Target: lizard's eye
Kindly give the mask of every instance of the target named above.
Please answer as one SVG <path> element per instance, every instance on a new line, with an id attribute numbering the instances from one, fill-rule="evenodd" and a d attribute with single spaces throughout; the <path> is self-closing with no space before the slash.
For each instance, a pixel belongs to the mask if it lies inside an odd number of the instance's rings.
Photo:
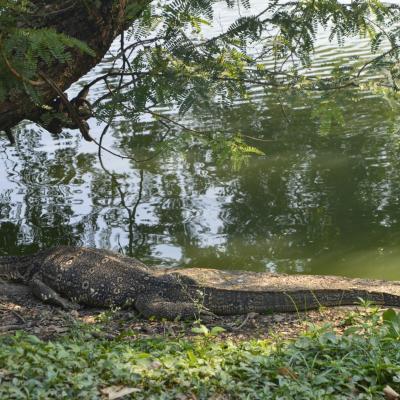
<path id="1" fill-rule="evenodd" d="M 71 265 L 73 262 L 74 258 L 71 258 L 64 263 L 67 265 Z"/>
<path id="2" fill-rule="evenodd" d="M 87 290 L 89 287 L 89 283 L 88 281 L 84 281 L 82 284 L 82 289 Z"/>

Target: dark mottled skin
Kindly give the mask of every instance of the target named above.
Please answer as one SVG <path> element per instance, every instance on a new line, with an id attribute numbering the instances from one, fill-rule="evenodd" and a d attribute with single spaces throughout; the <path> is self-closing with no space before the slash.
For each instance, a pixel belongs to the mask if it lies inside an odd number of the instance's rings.
<path id="1" fill-rule="evenodd" d="M 274 312 L 305 310 L 325 306 L 336 306 L 354 304 L 361 297 L 382 305 L 400 306 L 400 283 L 326 276 L 284 275 L 238 271 L 232 272 L 209 269 L 183 269 L 167 270 L 156 267 L 148 267 L 138 260 L 104 250 L 62 246 L 40 252 L 33 256 L 19 257 L 0 257 L 0 278 L 19 281 L 30 285 L 34 294 L 42 300 L 68 309 L 80 305 L 100 307 L 133 307 L 146 316 L 155 316 L 161 318 L 190 318 L 201 314 L 232 315 L 253 312 Z"/>

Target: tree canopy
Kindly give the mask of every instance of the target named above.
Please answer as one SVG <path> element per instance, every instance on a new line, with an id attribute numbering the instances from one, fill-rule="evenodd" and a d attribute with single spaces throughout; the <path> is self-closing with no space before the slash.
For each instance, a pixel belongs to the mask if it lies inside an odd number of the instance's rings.
<path id="1" fill-rule="evenodd" d="M 267 90 L 281 90 L 328 91 L 358 86 L 372 88 L 364 78 L 371 68 L 385 71 L 380 81 L 372 83 L 375 89 L 397 91 L 399 43 L 399 7 L 395 5 L 383 5 L 379 0 L 360 0 L 343 3 L 336 0 L 266 1 L 263 8 L 254 12 L 250 0 L 224 1 L 228 7 L 240 7 L 246 12 L 218 35 L 207 35 L 207 28 L 214 23 L 214 0 L 183 0 L 161 1 L 129 0 L 85 0 L 81 2 L 66 0 L 55 3 L 49 0 L 0 0 L 0 130 L 4 130 L 12 141 L 11 128 L 24 119 L 35 121 L 52 132 L 58 132 L 64 127 L 78 128 L 86 140 L 93 140 L 85 121 L 90 115 L 108 124 L 115 118 L 122 117 L 135 122 L 146 113 L 168 126 L 180 123 L 156 112 L 154 108 L 164 104 L 173 104 L 182 116 L 191 108 L 211 103 L 226 106 L 239 97 L 247 98 L 252 85 L 262 86 Z M 329 78 L 308 74 L 319 29 L 329 30 L 331 39 L 342 45 L 348 37 L 360 36 L 369 38 L 373 57 L 366 61 L 361 59 L 345 59 L 340 64 L 333 66 Z M 68 99 L 64 91 L 101 60 L 117 37 L 119 46 L 114 45 L 107 67 L 93 80 L 85 84 L 75 99 Z M 104 88 L 98 97 L 91 95 L 91 104 L 86 99 L 89 92 L 100 85 Z M 230 142 L 231 150 L 240 147 L 247 149 L 239 137 Z M 272 61 L 267 65 L 262 61 L 267 58 Z"/>

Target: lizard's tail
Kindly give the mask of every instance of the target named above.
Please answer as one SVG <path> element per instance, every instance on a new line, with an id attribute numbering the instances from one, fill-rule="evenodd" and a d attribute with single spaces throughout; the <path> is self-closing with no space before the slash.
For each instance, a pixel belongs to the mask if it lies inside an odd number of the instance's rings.
<path id="1" fill-rule="evenodd" d="M 30 261 L 32 257 L 24 256 L 0 256 L 0 280 L 12 281 L 16 282 L 20 282 L 24 281 L 23 272 L 26 268 L 20 268 L 26 266 Z"/>

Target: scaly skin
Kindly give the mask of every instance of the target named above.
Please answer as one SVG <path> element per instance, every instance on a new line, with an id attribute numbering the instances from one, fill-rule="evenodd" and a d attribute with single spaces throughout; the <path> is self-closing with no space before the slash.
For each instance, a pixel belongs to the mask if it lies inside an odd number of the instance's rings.
<path id="1" fill-rule="evenodd" d="M 389 306 L 400 306 L 400 282 L 393 282 L 326 276 L 286 275 L 238 271 L 234 272 L 209 269 L 177 269 L 167 270 L 156 267 L 148 267 L 135 259 L 104 250 L 62 246 L 44 251 L 29 257 L 0 257 L 0 278 L 20 281 L 31 286 L 33 293 L 42 300 L 67 308 L 73 308 L 76 304 L 100 307 L 133 307 L 146 316 L 155 316 L 159 318 L 191 318 L 200 314 L 231 315 L 253 312 L 290 312 L 317 308 L 321 306 L 335 306 L 355 304 L 361 298 L 372 301 L 377 304 Z"/>

